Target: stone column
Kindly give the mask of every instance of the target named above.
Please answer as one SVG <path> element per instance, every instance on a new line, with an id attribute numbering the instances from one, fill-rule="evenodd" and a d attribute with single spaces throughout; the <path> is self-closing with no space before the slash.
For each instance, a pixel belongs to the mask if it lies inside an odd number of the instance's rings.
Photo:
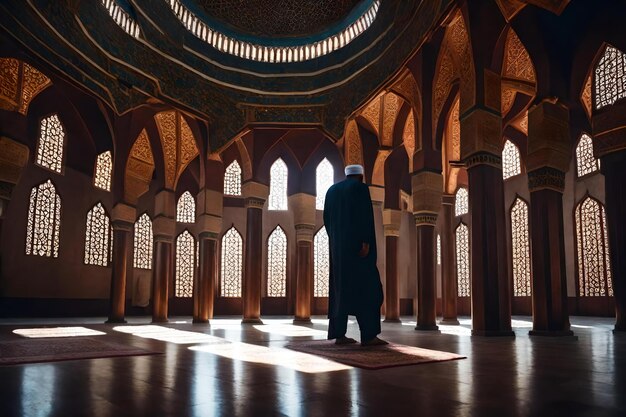
<path id="1" fill-rule="evenodd" d="M 296 233 L 296 261 L 297 265 L 296 270 L 296 294 L 294 323 L 298 324 L 311 322 L 311 305 L 313 297 L 313 241 L 315 230 L 315 218 L 316 214 L 315 201 L 315 196 L 303 193 L 299 193 L 289 197 L 289 206 L 293 214 Z"/>
<path id="2" fill-rule="evenodd" d="M 398 245 L 401 216 L 400 210 L 388 209 L 383 209 L 383 222 L 385 241 L 385 322 L 400 323 L 400 307 L 399 292 L 398 269 L 398 255 L 399 245 Z"/>
<path id="3" fill-rule="evenodd" d="M 219 235 L 222 226 L 223 194 L 218 191 L 204 189 L 198 194 L 196 207 L 197 215 L 196 223 L 199 231 L 199 266 L 193 290 L 194 300 L 194 323 L 207 323 L 213 316 L 214 303 L 218 271 L 218 263 L 217 250 Z"/>
<path id="4" fill-rule="evenodd" d="M 502 139 L 500 114 L 485 108 L 475 108 L 461 120 L 461 153 L 467 167 L 469 183 L 469 212 L 471 219 L 470 234 L 470 245 L 472 320 L 472 334 L 482 336 L 514 336 L 511 326 L 511 298 L 507 262 L 507 250 L 503 178 L 501 160 Z"/>
<path id="5" fill-rule="evenodd" d="M 562 195 L 565 183 L 565 174 L 569 167 L 572 155 L 572 149 L 569 132 L 569 111 L 564 105 L 545 100 L 529 110 L 529 123 L 527 167 L 530 195 L 530 231 L 532 272 L 533 324 L 531 335 L 568 336 L 573 334 L 570 328 L 567 300 L 567 286 L 563 218 L 563 206 Z"/>
<path id="6" fill-rule="evenodd" d="M 174 259 L 175 211 L 175 196 L 173 191 L 168 190 L 164 190 L 155 195 L 155 218 L 153 222 L 154 245 L 153 256 L 153 270 L 152 303 L 153 308 L 152 321 L 156 323 L 168 321 L 168 288 L 170 283 L 174 278 Z"/>
<path id="7" fill-rule="evenodd" d="M 136 216 L 136 212 L 135 208 L 123 203 L 118 203 L 113 208 L 111 212 L 111 219 L 113 231 L 113 252 L 109 316 L 106 323 L 126 323 L 125 316 L 126 292 L 126 288 L 128 265 L 128 258 L 131 242 L 134 223 Z"/>
<path id="8" fill-rule="evenodd" d="M 243 303 L 243 318 L 242 323 L 258 324 L 262 322 L 260 318 L 263 270 L 262 265 L 263 244 L 262 233 L 262 223 L 263 207 L 269 195 L 269 186 L 259 183 L 250 181 L 243 184 L 242 188 L 247 214 L 247 220 L 244 256 L 244 272 L 242 293 Z"/>
<path id="9" fill-rule="evenodd" d="M 442 280 L 442 313 L 443 317 L 440 323 L 450 325 L 458 325 L 459 323 L 457 316 L 457 297 L 458 291 L 457 286 L 456 267 L 453 221 L 454 217 L 454 209 L 455 195 L 444 194 L 442 198 L 443 210 L 442 229 L 440 234 L 441 242 L 441 258 Z"/>
<path id="10" fill-rule="evenodd" d="M 441 200 L 443 184 L 443 178 L 441 173 L 429 171 L 421 171 L 413 174 L 412 181 L 413 211 L 416 229 L 417 248 L 417 323 L 416 330 L 438 330 L 436 323 L 436 255 L 435 228 L 438 212 L 441 206 Z"/>

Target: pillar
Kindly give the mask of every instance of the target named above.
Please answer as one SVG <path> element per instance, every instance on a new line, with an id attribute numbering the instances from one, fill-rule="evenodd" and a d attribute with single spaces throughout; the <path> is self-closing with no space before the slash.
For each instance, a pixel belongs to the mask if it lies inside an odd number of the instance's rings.
<path id="1" fill-rule="evenodd" d="M 567 287 L 563 217 L 563 193 L 565 182 L 565 174 L 570 164 L 572 153 L 572 147 L 569 132 L 569 109 L 558 102 L 544 100 L 529 110 L 529 123 L 527 167 L 530 195 L 530 218 L 533 314 L 533 328 L 529 335 L 558 336 L 571 336 L 567 299 Z"/>
<path id="2" fill-rule="evenodd" d="M 294 323 L 307 323 L 311 322 L 311 305 L 313 297 L 313 241 L 315 230 L 315 219 L 316 215 L 315 196 L 303 193 L 299 193 L 289 197 L 289 207 L 293 214 L 296 233 L 296 293 Z"/>
<path id="3" fill-rule="evenodd" d="M 113 249 L 112 270 L 110 292 L 110 305 L 107 323 L 126 323 L 125 316 L 126 290 L 127 274 L 129 262 L 128 258 L 131 245 L 131 240 L 136 212 L 134 207 L 121 203 L 117 203 L 113 208 L 111 212 L 111 220 L 113 232 Z"/>
<path id="4" fill-rule="evenodd" d="M 173 191 L 167 190 L 163 190 L 156 195 L 155 200 L 155 218 L 153 222 L 154 246 L 153 257 L 152 314 L 152 321 L 156 323 L 168 321 L 168 291 L 169 283 L 173 281 L 174 277 L 174 257 L 175 215 L 175 196 Z"/>
<path id="5" fill-rule="evenodd" d="M 412 181 L 413 211 L 416 229 L 417 249 L 417 321 L 416 330 L 438 330 L 436 323 L 436 255 L 435 228 L 438 212 L 441 206 L 441 199 L 443 184 L 443 178 L 440 172 L 422 171 L 413 174 Z"/>
<path id="6" fill-rule="evenodd" d="M 194 308 L 193 323 L 207 323 L 213 316 L 215 294 L 218 276 L 218 262 L 217 251 L 219 235 L 222 224 L 223 194 L 218 191 L 203 189 L 197 196 L 196 207 L 197 217 L 196 222 L 199 233 L 199 265 L 193 290 Z"/>
<path id="7" fill-rule="evenodd" d="M 442 198 L 442 227 L 440 235 L 441 243 L 441 259 L 442 281 L 442 319 L 441 324 L 454 325 L 460 324 L 457 317 L 457 297 L 458 291 L 457 286 L 455 248 L 454 231 L 453 227 L 455 195 L 444 194 Z"/>
<path id="8" fill-rule="evenodd" d="M 400 210 L 387 209 L 383 209 L 383 223 L 385 242 L 385 322 L 400 323 L 400 309 L 398 271 L 399 234 L 401 214 Z"/>
<path id="9" fill-rule="evenodd" d="M 250 181 L 243 184 L 242 191 L 244 198 L 247 218 L 246 235 L 244 255 L 244 270 L 242 294 L 243 302 L 243 318 L 242 323 L 256 324 L 263 322 L 260 320 L 262 281 L 263 272 L 262 267 L 263 244 L 262 233 L 262 223 L 263 207 L 268 196 L 269 192 L 269 187 L 260 183 Z"/>
<path id="10" fill-rule="evenodd" d="M 472 321 L 472 334 L 480 336 L 514 336 L 511 326 L 511 297 L 507 263 L 508 263 L 504 201 L 504 188 L 501 159 L 502 141 L 501 115 L 487 108 L 475 108 L 461 119 L 461 154 L 468 172 L 469 213 L 471 218 L 470 233 L 470 246 Z"/>

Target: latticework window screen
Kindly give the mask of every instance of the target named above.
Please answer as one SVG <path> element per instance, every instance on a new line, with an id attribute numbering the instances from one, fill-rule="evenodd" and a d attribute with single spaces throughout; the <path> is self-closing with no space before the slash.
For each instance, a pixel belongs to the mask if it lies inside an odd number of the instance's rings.
<path id="1" fill-rule="evenodd" d="M 281 227 L 277 226 L 268 238 L 267 280 L 267 297 L 286 297 L 287 268 L 287 236 Z"/>
<path id="2" fill-rule="evenodd" d="M 469 297 L 471 293 L 470 286 L 470 264 L 469 241 L 469 233 L 468 228 L 465 224 L 461 223 L 457 228 L 455 233 L 456 237 L 456 249 L 457 271 L 457 281 L 458 297 Z"/>
<path id="3" fill-rule="evenodd" d="M 531 275 L 530 252 L 529 221 L 529 214 L 528 205 L 521 199 L 517 198 L 511 210 L 512 251 L 512 258 L 513 282 L 514 296 L 531 296 Z"/>
<path id="4" fill-rule="evenodd" d="M 221 245 L 221 280 L 220 293 L 222 297 L 241 297 L 242 285 L 243 257 L 243 241 L 241 235 L 233 226 L 223 235 Z"/>
<path id="5" fill-rule="evenodd" d="M 61 200 L 51 180 L 47 181 L 31 189 L 26 235 L 25 252 L 28 255 L 32 255 L 58 258 L 59 246 L 60 243 L 59 239 Z"/>
<path id="6" fill-rule="evenodd" d="M 329 238 L 325 228 L 323 226 L 316 234 L 314 238 L 314 297 L 329 297 L 329 275 L 330 271 L 329 256 Z"/>
<path id="7" fill-rule="evenodd" d="M 134 229 L 134 268 L 147 269 L 151 269 L 153 248 L 153 240 L 152 223 L 150 217 L 145 213 L 135 222 Z"/>
<path id="8" fill-rule="evenodd" d="M 110 150 L 102 153 L 97 156 L 95 173 L 94 178 L 94 185 L 97 187 L 110 192 L 112 172 L 113 165 L 112 156 Z"/>
<path id="9" fill-rule="evenodd" d="M 111 257 L 112 243 L 112 229 L 110 223 L 110 219 L 101 203 L 97 203 L 87 214 L 86 226 L 85 245 L 84 263 L 90 265 L 107 266 Z"/>
<path id="10" fill-rule="evenodd" d="M 594 96 L 596 109 L 611 105 L 620 99 L 626 97 L 626 54 L 612 46 L 607 46 L 603 55 L 595 69 L 594 89 L 595 93 Z"/>
<path id="11" fill-rule="evenodd" d="M 195 201 L 189 191 L 185 191 L 178 200 L 177 205 L 177 221 L 183 223 L 195 223 Z"/>
<path id="12" fill-rule="evenodd" d="M 225 169 L 224 184 L 224 194 L 232 196 L 241 196 L 241 183 L 242 171 L 240 166 L 236 159 Z"/>
<path id="13" fill-rule="evenodd" d="M 468 213 L 468 193 L 466 188 L 461 188 L 457 189 L 455 200 L 455 215 L 458 216 Z"/>
<path id="14" fill-rule="evenodd" d="M 519 150 L 510 140 L 506 140 L 503 150 L 502 155 L 502 160 L 503 178 L 505 179 L 521 174 L 521 162 Z"/>
<path id="15" fill-rule="evenodd" d="M 194 268 L 195 260 L 195 239 L 188 230 L 184 230 L 176 239 L 176 258 L 175 293 L 176 297 L 193 297 Z"/>
<path id="16" fill-rule="evenodd" d="M 268 206 L 268 210 L 287 210 L 288 208 L 287 192 L 288 178 L 288 169 L 283 160 L 279 158 L 272 164 L 270 171 L 270 190 Z"/>
<path id="17" fill-rule="evenodd" d="M 65 135 L 63 127 L 57 115 L 55 114 L 41 120 L 39 138 L 36 153 L 36 164 L 56 172 L 60 173 L 62 169 L 63 150 Z"/>
<path id="18" fill-rule="evenodd" d="M 594 157 L 593 150 L 593 143 L 591 138 L 588 134 L 583 134 L 580 139 L 576 148 L 576 156 L 577 176 L 580 177 L 590 174 L 599 170 L 600 166 L 599 160 Z"/>
<path id="19" fill-rule="evenodd" d="M 334 181 L 334 172 L 333 168 L 328 159 L 324 158 L 325 159 L 321 161 L 316 170 L 316 210 L 323 210 L 324 206 L 326 193 L 331 186 L 333 185 Z"/>

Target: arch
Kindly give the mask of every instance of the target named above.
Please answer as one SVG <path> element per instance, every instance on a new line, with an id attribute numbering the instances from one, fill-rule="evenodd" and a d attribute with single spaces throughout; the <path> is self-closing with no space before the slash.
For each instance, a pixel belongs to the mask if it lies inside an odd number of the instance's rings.
<path id="1" fill-rule="evenodd" d="M 267 244 L 268 251 L 267 266 L 267 297 L 286 297 L 287 277 L 287 250 L 288 246 L 287 237 L 283 229 L 278 224 L 268 237 Z"/>
<path id="2" fill-rule="evenodd" d="M 330 187 L 334 184 L 334 171 L 332 165 L 325 157 L 318 165 L 316 169 L 316 210 L 323 210 L 324 206 L 326 193 Z"/>
<path id="3" fill-rule="evenodd" d="M 519 149 L 510 140 L 506 139 L 505 142 L 502 153 L 502 165 L 503 179 L 507 179 L 514 176 L 521 174 L 521 161 Z"/>
<path id="4" fill-rule="evenodd" d="M 106 151 L 99 154 L 96 159 L 94 178 L 94 186 L 95 186 L 106 191 L 110 191 L 112 179 L 113 163 L 111 151 Z"/>
<path id="5" fill-rule="evenodd" d="M 511 207 L 510 211 L 512 251 L 513 296 L 531 296 L 531 274 L 530 251 L 529 218 L 529 211 L 528 204 L 518 196 Z"/>
<path id="6" fill-rule="evenodd" d="M 594 68 L 593 87 L 593 97 L 596 110 L 613 104 L 617 101 L 626 97 L 626 54 L 618 49 L 610 45 L 606 45 L 602 56 Z"/>
<path id="7" fill-rule="evenodd" d="M 27 225 L 25 251 L 26 255 L 32 255 L 46 257 L 58 257 L 60 242 L 59 235 L 61 216 L 61 197 L 56 193 L 56 189 L 50 178 L 48 180 L 31 189 Z"/>
<path id="8" fill-rule="evenodd" d="M 126 201 L 132 202 L 136 202 L 139 197 L 148 191 L 155 169 L 155 163 L 151 145 L 146 129 L 143 129 L 137 137 L 131 149 L 126 164 L 124 179 L 124 197 Z"/>
<path id="9" fill-rule="evenodd" d="M 28 114 L 28 109 L 31 102 L 39 93 L 52 84 L 51 80 L 45 75 L 32 66 L 25 62 L 14 58 L 7 57 L 5 58 L 0 58 L 0 67 L 2 71 L 0 75 L 0 109 L 4 109 L 10 111 L 16 111 L 24 115 Z"/>
<path id="10" fill-rule="evenodd" d="M 456 192 L 455 197 L 455 216 L 460 216 L 468 213 L 468 193 L 467 189 L 463 187 L 459 187 Z"/>
<path id="11" fill-rule="evenodd" d="M 361 140 L 357 124 L 354 120 L 350 120 L 345 131 L 344 150 L 345 148 L 344 155 L 345 164 L 348 165 L 356 164 L 363 165 L 363 153 Z"/>
<path id="12" fill-rule="evenodd" d="M 457 292 L 459 297 L 471 297 L 470 270 L 470 258 L 469 231 L 467 225 L 461 222 L 457 227 L 455 231 L 456 262 L 457 274 Z"/>
<path id="13" fill-rule="evenodd" d="M 608 241 L 605 209 L 601 202 L 591 197 L 587 194 L 575 208 L 574 222 L 576 230 L 577 268 L 577 283 L 579 296 L 613 296 L 610 265 Z"/>
<path id="14" fill-rule="evenodd" d="M 152 221 L 147 213 L 143 213 L 137 220 L 134 225 L 134 249 L 133 264 L 134 268 L 150 270 L 152 266 L 153 238 Z"/>
<path id="15" fill-rule="evenodd" d="M 575 152 L 577 173 L 577 177 L 582 177 L 599 171 L 600 167 L 600 161 L 594 157 L 593 150 L 593 143 L 591 138 L 587 133 L 583 133 L 580 138 L 576 147 Z"/>
<path id="16" fill-rule="evenodd" d="M 288 210 L 288 204 L 287 192 L 288 186 L 288 168 L 282 158 L 278 158 L 272 165 L 270 169 L 270 182 L 268 202 L 268 210 Z"/>
<path id="17" fill-rule="evenodd" d="M 39 126 L 39 134 L 36 151 L 35 163 L 40 166 L 51 170 L 58 173 L 62 173 L 65 142 L 65 130 L 57 114 L 56 113 L 41 119 Z"/>
<path id="18" fill-rule="evenodd" d="M 329 238 L 324 225 L 317 232 L 314 237 L 313 251 L 314 253 L 314 297 L 328 297 L 329 295 L 330 258 L 329 249 Z"/>
<path id="19" fill-rule="evenodd" d="M 112 256 L 112 229 L 109 217 L 101 202 L 97 202 L 87 214 L 86 226 L 85 243 L 84 263 L 87 265 L 108 266 Z"/>
<path id="20" fill-rule="evenodd" d="M 185 191 L 178 200 L 177 205 L 177 221 L 183 223 L 195 223 L 196 207 L 195 201 L 193 197 L 189 191 Z"/>
<path id="21" fill-rule="evenodd" d="M 193 296 L 194 272 L 196 255 L 195 257 L 195 239 L 188 230 L 184 230 L 176 239 L 175 292 L 175 296 L 189 298 Z"/>
<path id="22" fill-rule="evenodd" d="M 225 232 L 221 240 L 221 254 L 220 297 L 241 297 L 242 292 L 243 252 L 243 240 L 241 235 L 233 225 L 232 227 Z"/>
<path id="23" fill-rule="evenodd" d="M 225 170 L 224 179 L 224 195 L 235 196 L 241 196 L 242 171 L 240 165 L 235 158 L 227 167 Z"/>

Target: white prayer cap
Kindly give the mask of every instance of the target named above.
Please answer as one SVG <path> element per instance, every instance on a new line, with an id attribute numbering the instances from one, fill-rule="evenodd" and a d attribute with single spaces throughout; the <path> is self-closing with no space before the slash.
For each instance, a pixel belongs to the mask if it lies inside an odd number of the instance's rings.
<path id="1" fill-rule="evenodd" d="M 346 166 L 344 171 L 346 176 L 353 175 L 362 175 L 364 174 L 364 170 L 363 166 L 357 164 L 355 165 L 350 165 Z"/>

